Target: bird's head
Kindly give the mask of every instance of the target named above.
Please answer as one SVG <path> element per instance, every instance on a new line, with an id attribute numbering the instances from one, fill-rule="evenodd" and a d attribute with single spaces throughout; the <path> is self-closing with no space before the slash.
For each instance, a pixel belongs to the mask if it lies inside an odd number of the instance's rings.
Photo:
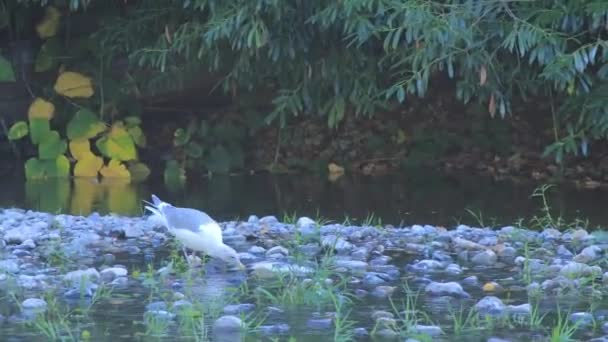
<path id="1" fill-rule="evenodd" d="M 234 249 L 227 245 L 224 244 L 219 248 L 217 257 L 225 262 L 238 268 L 244 271 L 245 267 L 241 262 L 237 252 Z"/>

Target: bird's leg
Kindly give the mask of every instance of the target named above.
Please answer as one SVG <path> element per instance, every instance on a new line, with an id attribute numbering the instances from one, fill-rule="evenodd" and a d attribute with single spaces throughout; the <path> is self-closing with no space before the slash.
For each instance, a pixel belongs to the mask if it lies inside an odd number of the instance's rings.
<path id="1" fill-rule="evenodd" d="M 182 246 L 182 249 L 187 262 L 190 267 L 191 263 L 191 262 L 189 258 L 188 257 L 188 256 L 185 246 Z"/>

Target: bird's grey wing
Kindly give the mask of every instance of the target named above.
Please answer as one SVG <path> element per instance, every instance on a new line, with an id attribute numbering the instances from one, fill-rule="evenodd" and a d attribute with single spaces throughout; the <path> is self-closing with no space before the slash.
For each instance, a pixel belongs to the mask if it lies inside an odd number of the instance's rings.
<path id="1" fill-rule="evenodd" d="M 181 208 L 169 206 L 162 208 L 162 211 L 170 227 L 168 228 L 186 229 L 196 233 L 200 232 L 200 226 L 216 222 L 206 214 L 198 210 L 187 208 Z"/>

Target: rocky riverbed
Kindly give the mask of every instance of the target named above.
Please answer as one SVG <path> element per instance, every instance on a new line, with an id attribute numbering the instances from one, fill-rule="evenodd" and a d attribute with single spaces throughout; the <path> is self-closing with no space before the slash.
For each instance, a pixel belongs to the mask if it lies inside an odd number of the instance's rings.
<path id="1" fill-rule="evenodd" d="M 55 215 L 16 209 L 4 209 L 0 214 L 0 339 L 18 341 L 34 336 L 50 339 L 85 340 L 126 339 L 153 337 L 170 339 L 232 341 L 236 338 L 298 341 L 347 340 L 442 340 L 491 341 L 550 340 L 556 336 L 608 342 L 608 304 L 605 299 L 608 280 L 607 243 L 604 232 L 591 232 L 578 228 L 560 231 L 551 227 L 537 232 L 516 227 L 478 228 L 460 225 L 448 229 L 426 225 L 400 226 L 358 226 L 318 222 L 304 216 L 291 223 L 280 222 L 274 217 L 251 217 L 246 221 L 221 223 L 226 243 L 238 250 L 247 271 L 227 270 L 220 261 L 194 258 L 190 267 L 185 262 L 180 250 L 159 223 L 145 217 Z"/>

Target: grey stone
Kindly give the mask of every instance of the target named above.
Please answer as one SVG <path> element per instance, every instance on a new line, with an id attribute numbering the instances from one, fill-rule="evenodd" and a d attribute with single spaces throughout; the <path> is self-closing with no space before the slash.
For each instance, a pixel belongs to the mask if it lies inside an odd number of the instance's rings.
<path id="1" fill-rule="evenodd" d="M 531 314 L 531 306 L 528 302 L 523 304 L 517 305 L 508 305 L 506 308 L 507 312 L 512 315 L 521 316 L 526 316 Z"/>
<path id="2" fill-rule="evenodd" d="M 278 219 L 274 216 L 265 216 L 259 219 L 259 223 L 264 224 L 275 224 L 279 223 Z"/>
<path id="3" fill-rule="evenodd" d="M 289 325 L 285 323 L 279 323 L 281 324 L 266 325 L 262 325 L 257 328 L 257 331 L 264 335 L 280 335 L 288 333 L 290 329 Z"/>
<path id="4" fill-rule="evenodd" d="M 178 312 L 185 309 L 190 308 L 193 306 L 191 302 L 187 300 L 183 299 L 178 299 L 180 300 L 175 301 L 172 306 L 172 310 L 175 312 Z"/>
<path id="5" fill-rule="evenodd" d="M 360 327 L 353 329 L 353 333 L 355 337 L 360 338 L 368 337 L 369 335 L 369 333 L 366 328 Z"/>
<path id="6" fill-rule="evenodd" d="M 316 226 L 316 222 L 313 220 L 307 217 L 301 217 L 297 220 L 296 225 L 296 226 L 301 227 L 305 227 Z"/>
<path id="7" fill-rule="evenodd" d="M 466 278 L 462 280 L 462 284 L 471 287 L 477 287 L 479 286 L 479 282 L 478 277 L 473 275 L 473 276 L 466 277 Z"/>
<path id="8" fill-rule="evenodd" d="M 31 250 L 36 248 L 36 245 L 33 239 L 28 239 L 24 241 L 18 246 L 19 248 Z"/>
<path id="9" fill-rule="evenodd" d="M 447 282 L 443 283 L 439 282 L 430 282 L 425 288 L 425 292 L 430 295 L 437 296 L 449 296 L 461 298 L 468 298 L 471 296 L 464 291 L 461 285 L 455 282 Z"/>
<path id="10" fill-rule="evenodd" d="M 355 247 L 351 243 L 347 241 L 343 238 L 335 235 L 327 235 L 322 237 L 321 242 L 321 246 L 328 248 L 334 248 L 338 252 L 347 252 L 353 249 Z"/>
<path id="11" fill-rule="evenodd" d="M 383 298 L 390 297 L 394 292 L 396 288 L 392 286 L 384 286 L 380 285 L 382 286 L 377 286 L 371 293 L 372 296 L 379 298 Z"/>
<path id="12" fill-rule="evenodd" d="M 284 256 L 288 256 L 289 255 L 289 251 L 284 247 L 280 246 L 275 246 L 266 251 L 266 255 L 269 256 L 277 254 Z"/>
<path id="13" fill-rule="evenodd" d="M 249 248 L 248 252 L 252 254 L 265 254 L 266 250 L 265 248 L 258 246 L 253 246 Z"/>
<path id="14" fill-rule="evenodd" d="M 242 304 L 234 304 L 225 306 L 223 309 L 224 314 L 229 315 L 239 315 L 243 313 L 247 313 L 251 312 L 255 309 L 255 305 L 250 303 L 244 303 Z"/>
<path id="15" fill-rule="evenodd" d="M 25 310 L 38 310 L 42 311 L 46 310 L 47 306 L 47 302 L 42 299 L 38 298 L 28 298 L 21 303 L 22 308 Z"/>
<path id="16" fill-rule="evenodd" d="M 123 288 L 127 286 L 129 281 L 127 277 L 118 277 L 116 278 L 110 282 L 110 286 L 111 285 L 115 287 L 121 287 Z"/>
<path id="17" fill-rule="evenodd" d="M 362 282 L 365 286 L 370 288 L 386 283 L 386 280 L 379 276 L 377 273 L 373 272 L 369 272 L 364 275 Z"/>
<path id="18" fill-rule="evenodd" d="M 585 248 L 578 254 L 574 257 L 574 261 L 582 263 L 588 263 L 596 260 L 600 258 L 602 253 L 602 249 L 599 246 L 593 245 Z"/>
<path id="19" fill-rule="evenodd" d="M 42 235 L 42 230 L 48 228 L 48 224 L 41 222 L 37 224 L 10 229 L 5 233 L 4 238 L 5 241 L 10 244 L 19 244 L 29 239 L 35 240 Z"/>
<path id="20" fill-rule="evenodd" d="M 476 265 L 486 266 L 490 266 L 496 264 L 498 258 L 497 257 L 496 253 L 491 250 L 487 250 L 483 251 L 476 254 L 471 258 L 471 262 Z"/>
<path id="21" fill-rule="evenodd" d="M 100 277 L 104 280 L 109 282 L 119 277 L 125 277 L 128 275 L 128 271 L 124 268 L 120 267 L 111 267 L 105 269 L 100 272 Z"/>
<path id="22" fill-rule="evenodd" d="M 177 316 L 173 313 L 169 312 L 165 310 L 152 310 L 144 312 L 144 316 L 150 319 L 151 318 L 162 321 L 170 321 L 172 320 Z"/>
<path id="23" fill-rule="evenodd" d="M 307 321 L 306 326 L 311 329 L 316 330 L 327 330 L 331 329 L 333 324 L 333 320 L 330 318 L 312 318 Z"/>
<path id="24" fill-rule="evenodd" d="M 339 267 L 343 267 L 348 269 L 352 271 L 365 271 L 368 267 L 368 263 L 363 261 L 358 260 L 346 259 L 335 259 L 334 264 L 335 266 Z"/>
<path id="25" fill-rule="evenodd" d="M 240 318 L 236 316 L 230 315 L 226 315 L 219 318 L 215 321 L 213 325 L 213 329 L 214 333 L 224 333 L 237 332 L 241 330 L 244 326 L 244 325 Z"/>
<path id="26" fill-rule="evenodd" d="M 413 327 L 414 331 L 419 334 L 427 335 L 432 337 L 436 337 L 442 335 L 443 333 L 442 329 L 438 326 L 432 325 L 422 325 L 418 324 Z"/>
<path id="27" fill-rule="evenodd" d="M 503 302 L 498 298 L 494 296 L 486 296 L 477 302 L 474 307 L 479 313 L 483 315 L 487 315 L 498 316 L 503 314 L 505 310 L 505 306 Z"/>
<path id="28" fill-rule="evenodd" d="M 20 269 L 19 266 L 15 261 L 11 260 L 0 260 L 0 272 L 11 273 L 16 274 L 14 273 L 18 273 Z"/>
<path id="29" fill-rule="evenodd" d="M 597 271 L 601 272 L 601 268 L 594 268 L 596 267 L 589 266 L 585 264 L 576 262 L 572 261 L 574 262 L 569 262 L 560 269 L 560 275 L 573 279 L 578 278 L 590 276 L 597 272 Z"/>
<path id="30" fill-rule="evenodd" d="M 147 304 L 146 307 L 146 311 L 154 311 L 167 310 L 167 304 L 163 301 L 155 301 L 157 302 L 152 302 Z"/>
<path id="31" fill-rule="evenodd" d="M 145 234 L 144 233 L 142 229 L 138 226 L 129 225 L 124 228 L 124 234 L 126 238 L 136 238 L 140 237 Z"/>
<path id="32" fill-rule="evenodd" d="M 83 279 L 86 280 L 97 281 L 100 277 L 99 272 L 94 268 L 89 268 L 85 270 L 77 270 L 69 272 L 64 275 L 64 280 L 69 282 L 73 284 L 79 284 Z"/>
<path id="33" fill-rule="evenodd" d="M 444 264 L 440 262 L 435 260 L 431 260 L 427 259 L 428 260 L 422 260 L 412 265 L 409 265 L 408 268 L 410 270 L 420 272 L 425 272 L 441 270 L 446 266 Z"/>
<path id="34" fill-rule="evenodd" d="M 450 264 L 446 267 L 445 272 L 454 275 L 458 275 L 462 273 L 462 271 L 461 267 L 457 264 Z"/>
<path id="35" fill-rule="evenodd" d="M 588 326 L 592 325 L 594 321 L 594 318 L 592 314 L 587 312 L 575 312 L 577 313 L 572 313 L 569 318 L 571 322 L 579 326 L 579 327 Z"/>
<path id="36" fill-rule="evenodd" d="M 559 245 L 557 248 L 556 252 L 559 257 L 565 259 L 571 259 L 574 255 L 568 248 L 563 245 Z"/>

